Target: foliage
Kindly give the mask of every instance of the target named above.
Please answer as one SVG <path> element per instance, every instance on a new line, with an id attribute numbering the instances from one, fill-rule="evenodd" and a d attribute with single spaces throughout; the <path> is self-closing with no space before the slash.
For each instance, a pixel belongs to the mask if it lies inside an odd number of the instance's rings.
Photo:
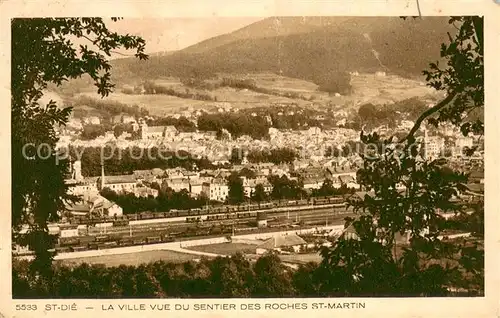
<path id="1" fill-rule="evenodd" d="M 159 168 L 163 169 L 180 167 L 192 171 L 198 169 L 204 169 L 213 168 L 213 166 L 207 158 L 196 158 L 190 154 L 184 151 L 180 151 L 176 154 L 173 150 L 155 147 L 147 148 L 131 147 L 123 149 L 118 149 L 112 146 L 96 147 L 76 147 L 70 146 L 69 153 L 74 156 L 81 154 L 80 159 L 82 163 L 82 174 L 86 177 L 99 176 L 101 173 L 101 155 L 105 156 L 105 169 L 107 175 L 118 175 L 131 174 L 136 170 L 147 170 L 155 168 Z"/>
<path id="2" fill-rule="evenodd" d="M 243 186 L 243 182 L 238 173 L 234 172 L 228 177 L 228 187 L 229 189 L 227 201 L 231 204 L 235 204 L 243 202 L 245 199 L 245 195 Z"/>
<path id="3" fill-rule="evenodd" d="M 154 83 L 150 81 L 145 81 L 144 86 L 145 94 L 160 94 L 174 96 L 182 98 L 189 99 L 208 101 L 217 101 L 216 97 L 207 94 L 197 93 L 193 93 L 186 89 L 185 92 L 179 92 L 173 88 L 167 87 L 163 85 L 154 84 Z"/>
<path id="4" fill-rule="evenodd" d="M 64 174 L 69 163 L 57 160 L 54 149 L 57 139 L 53 125 L 62 125 L 67 122 L 71 108 L 59 109 L 52 100 L 45 106 L 39 102 L 49 82 L 58 86 L 65 81 L 87 74 L 92 78 L 99 94 L 106 97 L 113 88 L 110 74 L 111 66 L 108 60 L 113 50 L 121 48 L 136 50 L 135 56 L 141 59 L 148 58 L 144 53 L 144 40 L 136 36 L 122 35 L 109 31 L 102 19 L 92 18 L 16 18 L 11 21 L 12 53 L 11 81 L 12 163 L 12 219 L 13 241 L 27 246 L 36 253 L 36 261 L 31 265 L 45 275 L 50 266 L 52 255 L 48 250 L 52 244 L 48 233 L 47 222 L 57 219 L 65 199 L 68 199 L 64 183 Z M 23 155 L 23 146 L 30 143 L 38 146 L 42 144 L 49 145 L 45 149 L 46 160 L 37 155 L 30 158 Z M 96 50 L 91 49 L 86 45 L 75 46 L 72 38 L 88 39 Z M 21 235 L 18 231 L 23 224 L 29 224 L 29 233 Z"/>
<path id="5" fill-rule="evenodd" d="M 196 124 L 189 120 L 184 116 L 182 116 L 177 119 L 173 117 L 167 117 L 152 119 L 147 120 L 146 122 L 148 126 L 174 126 L 178 131 L 183 132 L 195 132 L 196 130 Z"/>
<path id="6" fill-rule="evenodd" d="M 313 189 L 312 193 L 310 194 L 314 197 L 315 196 L 319 196 L 321 197 L 326 196 L 341 195 L 352 194 L 357 190 L 352 188 L 348 188 L 346 184 L 342 184 L 340 188 L 337 188 L 333 187 L 333 183 L 332 180 L 327 178 L 328 179 L 325 179 L 323 183 L 319 189 Z"/>
<path id="7" fill-rule="evenodd" d="M 361 105 L 358 110 L 358 114 L 361 125 L 368 126 L 370 128 L 374 128 L 383 125 L 387 125 L 391 128 L 395 128 L 398 123 L 403 120 L 415 121 L 422 113 L 428 109 L 427 105 L 422 101 L 415 97 L 399 101 L 392 104 L 376 106 L 370 103 Z"/>
<path id="8" fill-rule="evenodd" d="M 197 127 L 201 131 L 220 131 L 225 128 L 234 138 L 238 138 L 239 136 L 246 135 L 253 137 L 255 139 L 261 139 L 268 136 L 269 125 L 265 119 L 258 116 L 254 117 L 246 113 L 226 113 L 222 114 L 203 114 L 198 117 Z"/>
<path id="9" fill-rule="evenodd" d="M 119 194 L 108 188 L 101 189 L 101 195 L 111 201 L 116 203 L 123 208 L 123 214 L 131 214 L 148 211 L 153 212 L 165 212 L 174 209 L 190 209 L 201 208 L 207 204 L 207 200 L 204 196 L 192 197 L 187 189 L 183 189 L 179 191 L 175 191 L 166 184 L 161 186 L 157 199 L 151 196 L 147 197 L 136 197 L 133 193 Z"/>
<path id="10" fill-rule="evenodd" d="M 280 200 L 283 199 L 299 199 L 303 197 L 307 197 L 302 185 L 296 180 L 291 180 L 285 175 L 280 177 L 275 175 L 271 175 L 268 179 L 272 186 L 272 190 L 270 196 L 271 198 Z"/>
<path id="11" fill-rule="evenodd" d="M 255 186 L 255 190 L 251 193 L 251 200 L 259 203 L 267 200 L 268 198 L 267 192 L 266 194 L 263 184 L 258 184 Z"/>
<path id="12" fill-rule="evenodd" d="M 139 107 L 138 105 L 128 105 L 117 101 L 109 100 L 100 100 L 84 95 L 82 95 L 69 102 L 70 107 L 85 106 L 90 107 L 97 110 L 107 114 L 106 118 L 111 118 L 111 116 L 115 116 L 125 114 L 132 116 L 137 118 L 150 115 L 147 109 Z"/>
<path id="13" fill-rule="evenodd" d="M 448 168 L 444 159 L 428 161 L 421 157 L 415 135 L 422 122 L 432 116 L 437 115 L 437 119 L 429 120 L 435 124 L 447 121 L 460 125 L 465 134 L 469 126 L 475 132 L 482 132 L 482 124 L 475 125 L 462 121 L 464 113 L 470 110 L 483 107 L 484 100 L 482 54 L 482 18 L 476 17 L 451 18 L 450 23 L 460 22 L 459 30 L 454 38 L 450 35 L 450 44 L 442 46 L 441 54 L 448 64 L 448 69 L 440 70 L 435 63 L 430 65 L 430 71 L 425 71 L 430 86 L 447 92 L 447 96 L 435 106 L 424 111 L 419 117 L 407 136 L 397 143 L 391 138 L 383 140 L 377 134 L 361 135 L 361 139 L 372 151 L 362 154 L 363 166 L 358 172 L 358 181 L 368 194 L 358 200 L 350 199 L 349 203 L 358 214 L 355 219 L 347 218 L 344 232 L 331 248 L 323 251 L 323 261 L 319 269 L 326 279 L 320 291 L 327 295 L 372 296 L 399 295 L 416 296 L 439 296 L 449 294 L 448 288 L 465 288 L 470 295 L 484 294 L 484 251 L 477 242 L 482 240 L 482 235 L 465 242 L 451 241 L 439 238 L 448 227 L 439 212 L 464 214 L 464 206 L 454 199 L 466 190 L 467 175 Z M 479 228 L 483 226 L 474 216 L 473 236 L 482 232 Z M 374 109 L 367 107 L 363 111 Z"/>
<path id="14" fill-rule="evenodd" d="M 104 136 L 108 131 L 112 131 L 110 125 L 92 124 L 88 124 L 83 126 L 83 130 L 80 136 L 81 140 L 92 140 L 100 136 Z"/>
<path id="15" fill-rule="evenodd" d="M 35 277 L 26 269 L 27 261 L 14 261 L 13 268 L 13 298 L 153 298 L 174 297 L 197 298 L 258 297 L 292 297 L 298 294 L 294 281 L 304 281 L 300 277 L 294 278 L 295 273 L 287 271 L 277 255 L 263 255 L 254 265 L 241 254 L 236 254 L 230 258 L 220 257 L 210 260 L 202 258 L 200 262 L 189 262 L 178 264 L 160 261 L 135 267 L 131 266 L 107 267 L 100 265 L 90 265 L 86 264 L 70 267 L 59 265 L 54 265 L 54 275 L 51 280 Z"/>
<path id="16" fill-rule="evenodd" d="M 446 92 L 449 102 L 440 104 L 435 106 L 435 111 L 438 112 L 438 117 L 428 121 L 436 126 L 443 122 L 450 122 L 460 127 L 464 135 L 471 133 L 482 134 L 484 127 L 482 120 L 469 121 L 464 118 L 467 114 L 479 108 L 484 108 L 484 65 L 483 30 L 484 18 L 475 16 L 470 17 L 450 17 L 449 24 L 459 25 L 457 33 L 453 36 L 448 33 L 449 44 L 441 44 L 441 57 L 445 59 L 448 64 L 443 69 L 438 62 L 430 64 L 430 69 L 423 72 L 429 85 L 434 88 Z"/>
<path id="17" fill-rule="evenodd" d="M 124 124 L 118 124 L 113 127 L 114 136 L 117 138 L 121 136 L 124 133 L 134 134 L 134 129 L 132 124 L 128 124 L 122 123 Z"/>
<path id="18" fill-rule="evenodd" d="M 253 150 L 249 151 L 247 157 L 249 162 L 256 163 L 266 163 L 270 162 L 278 165 L 284 163 L 291 163 L 298 157 L 298 153 L 294 150 L 289 148 L 276 148 L 278 149 L 264 150 Z"/>

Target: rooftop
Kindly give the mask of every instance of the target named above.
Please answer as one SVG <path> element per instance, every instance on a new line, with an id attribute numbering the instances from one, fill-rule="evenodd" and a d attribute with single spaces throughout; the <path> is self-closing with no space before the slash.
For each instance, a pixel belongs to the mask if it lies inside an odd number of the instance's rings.
<path id="1" fill-rule="evenodd" d="M 275 236 L 271 238 L 270 238 L 260 245 L 258 246 L 259 248 L 270 249 L 282 247 L 287 247 L 301 245 L 306 244 L 306 241 L 300 237 L 295 234 L 287 234 L 289 235 L 279 236 Z"/>

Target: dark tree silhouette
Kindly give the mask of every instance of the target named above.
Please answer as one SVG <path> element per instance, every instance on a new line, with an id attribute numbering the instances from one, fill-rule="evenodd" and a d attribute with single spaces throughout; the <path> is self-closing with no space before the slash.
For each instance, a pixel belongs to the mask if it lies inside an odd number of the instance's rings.
<path id="1" fill-rule="evenodd" d="M 92 78 L 100 95 L 107 96 L 113 87 L 110 78 L 111 65 L 108 60 L 114 50 L 121 48 L 134 49 L 136 57 L 143 59 L 147 57 L 144 53 L 145 42 L 140 37 L 116 34 L 108 29 L 102 19 L 94 18 L 36 18 L 34 19 L 13 19 L 11 23 L 12 44 L 11 93 L 12 107 L 11 111 L 12 121 L 12 218 L 13 240 L 18 243 L 29 246 L 35 253 L 36 259 L 32 264 L 34 269 L 44 272 L 51 268 L 52 253 L 47 252 L 51 245 L 51 238 L 48 233 L 47 222 L 56 219 L 63 206 L 63 201 L 67 199 L 64 178 L 69 163 L 60 160 L 54 150 L 57 139 L 53 125 L 65 125 L 72 108 L 60 108 L 52 101 L 45 106 L 40 104 L 40 99 L 49 82 L 58 85 L 72 78 L 77 78 L 85 74 Z M 41 155 L 23 152 L 24 146 L 30 144 L 35 148 L 43 145 Z M 97 49 L 93 50 L 86 45 L 76 46 L 70 37 L 85 39 Z M 27 234 L 19 235 L 19 228 L 24 224 L 28 224 L 29 230 Z"/>
<path id="2" fill-rule="evenodd" d="M 449 241 L 438 238 L 446 228 L 438 211 L 464 213 L 463 206 L 452 199 L 466 190 L 467 175 L 451 170 L 442 159 L 428 161 L 420 156 L 415 135 L 421 124 L 431 116 L 429 121 L 436 125 L 443 122 L 450 122 L 459 126 L 465 135 L 470 132 L 482 133 L 482 120 L 474 122 L 463 121 L 463 115 L 469 111 L 483 107 L 484 102 L 483 73 L 483 51 L 482 47 L 483 21 L 481 17 L 455 17 L 450 19 L 450 23 L 457 24 L 458 32 L 450 38 L 450 44 L 442 44 L 441 55 L 447 62 L 447 67 L 442 69 L 435 63 L 430 64 L 430 71 L 424 71 L 429 85 L 439 90 L 444 90 L 447 96 L 435 106 L 422 113 L 409 133 L 400 143 L 396 150 L 388 145 L 394 144 L 392 137 L 384 141 L 377 134 L 361 135 L 363 143 L 377 146 L 369 155 L 361 155 L 364 162 L 358 174 L 358 180 L 366 191 L 371 192 L 359 200 L 350 199 L 349 203 L 359 215 L 354 219 L 346 219 L 345 231 L 331 248 L 323 251 L 324 259 L 321 268 L 327 278 L 322 288 L 326 294 L 361 295 L 439 296 L 448 294 L 448 288 L 461 286 L 473 295 L 483 294 L 484 266 L 481 255 L 485 255 L 480 243 L 482 237 L 466 242 Z M 408 241 L 398 239 L 402 234 Z M 474 280 L 467 278 L 472 272 Z M 398 189 L 401 184 L 405 189 Z"/>

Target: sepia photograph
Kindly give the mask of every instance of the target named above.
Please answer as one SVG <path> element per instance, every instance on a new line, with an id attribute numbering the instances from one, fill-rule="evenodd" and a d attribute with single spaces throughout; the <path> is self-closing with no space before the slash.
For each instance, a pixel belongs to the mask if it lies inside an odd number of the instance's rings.
<path id="1" fill-rule="evenodd" d="M 424 15 L 419 9 L 411 15 L 375 16 L 300 15 L 173 17 L 11 17 L 10 22 L 10 190 L 10 199 L 12 300 L 223 299 L 273 299 L 282 301 L 255 303 L 253 310 L 364 309 L 369 298 L 485 298 L 485 142 L 484 15 Z M 242 310 L 239 304 L 192 303 L 190 310 Z M 15 307 L 25 314 L 40 315 L 52 308 L 24 301 Z M 321 300 L 313 303 L 298 300 L 311 298 Z M 111 302 L 108 310 L 119 310 Z"/>

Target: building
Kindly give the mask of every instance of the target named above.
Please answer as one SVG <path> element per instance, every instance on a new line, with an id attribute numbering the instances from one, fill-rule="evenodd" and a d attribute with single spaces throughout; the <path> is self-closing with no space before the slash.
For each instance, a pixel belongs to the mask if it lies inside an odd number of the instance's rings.
<path id="1" fill-rule="evenodd" d="M 458 137 L 455 141 L 455 146 L 462 149 L 466 147 L 468 148 L 472 148 L 473 146 L 473 139 L 470 137 L 466 137 L 460 136 L 462 137 Z"/>
<path id="2" fill-rule="evenodd" d="M 219 178 L 215 178 L 210 182 L 206 182 L 202 184 L 202 193 L 208 197 L 210 201 L 219 201 L 223 202 L 227 200 L 229 190 L 228 186 L 223 179 Z"/>
<path id="3" fill-rule="evenodd" d="M 303 186 L 305 190 L 320 189 L 323 184 L 324 180 L 324 178 L 318 177 L 307 177 L 309 178 L 304 178 L 303 182 Z"/>
<path id="4" fill-rule="evenodd" d="M 275 236 L 268 239 L 263 243 L 259 245 L 256 249 L 256 254 L 260 255 L 270 251 L 275 251 L 280 252 L 288 250 L 292 250 L 295 252 L 299 252 L 301 247 L 307 245 L 307 242 L 296 234 L 285 234 L 287 235 Z"/>
<path id="5" fill-rule="evenodd" d="M 203 189 L 203 182 L 200 180 L 190 180 L 189 183 L 189 189 L 190 193 L 194 196 L 200 195 L 202 193 Z"/>
<path id="6" fill-rule="evenodd" d="M 101 165 L 101 176 L 97 181 L 97 186 L 99 191 L 102 191 L 102 189 L 107 188 L 117 193 L 123 193 L 134 192 L 137 186 L 137 182 L 135 176 L 133 175 L 105 176 L 104 171 L 104 165 Z"/>
<path id="7" fill-rule="evenodd" d="M 83 199 L 79 202 L 73 203 L 66 206 L 66 211 L 73 215 L 78 215 L 82 216 L 89 215 L 93 215 L 99 217 L 106 217 L 123 216 L 123 209 L 119 205 L 114 202 L 108 200 L 100 195 L 96 195 L 87 199 Z"/>
<path id="8" fill-rule="evenodd" d="M 143 121 L 139 126 L 139 132 L 142 140 L 153 140 L 162 138 L 168 140 L 173 140 L 178 133 L 177 129 L 173 126 L 149 126 Z"/>
<path id="9" fill-rule="evenodd" d="M 425 154 L 428 159 L 435 159 L 439 157 L 440 157 L 442 151 L 443 151 L 445 143 L 443 138 L 438 136 L 427 136 L 427 133 L 424 140 L 425 146 Z"/>
<path id="10" fill-rule="evenodd" d="M 148 197 L 154 197 L 154 198 L 158 197 L 159 193 L 160 192 L 156 189 L 151 188 L 144 186 L 140 187 L 136 187 L 134 191 L 134 195 L 137 197 L 147 198 Z"/>
<path id="11" fill-rule="evenodd" d="M 241 177 L 241 178 L 243 182 L 244 193 L 246 197 L 250 197 L 253 192 L 254 192 L 256 187 L 258 184 L 262 184 L 263 188 L 264 188 L 264 192 L 269 193 L 272 191 L 272 185 L 268 182 L 267 178 L 263 178 L 249 179 L 245 177 Z"/>

